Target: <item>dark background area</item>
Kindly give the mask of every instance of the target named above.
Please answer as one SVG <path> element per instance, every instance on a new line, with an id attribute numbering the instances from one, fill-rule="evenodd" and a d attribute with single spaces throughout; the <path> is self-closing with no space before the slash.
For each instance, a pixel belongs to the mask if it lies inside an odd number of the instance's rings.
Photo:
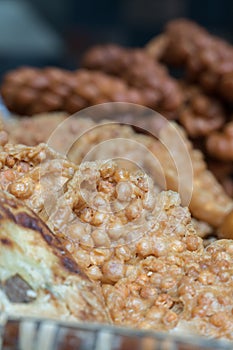
<path id="1" fill-rule="evenodd" d="M 97 43 L 104 43 L 113 42 L 129 46 L 142 46 L 155 35 L 161 32 L 166 22 L 173 18 L 186 17 L 195 20 L 213 33 L 233 42 L 233 0 L 120 0 L 116 1 L 112 0 L 81 0 L 0 0 L 0 77 L 7 71 L 21 65 L 45 66 L 54 65 L 71 69 L 76 68 L 79 64 L 82 53 L 90 46 Z"/>

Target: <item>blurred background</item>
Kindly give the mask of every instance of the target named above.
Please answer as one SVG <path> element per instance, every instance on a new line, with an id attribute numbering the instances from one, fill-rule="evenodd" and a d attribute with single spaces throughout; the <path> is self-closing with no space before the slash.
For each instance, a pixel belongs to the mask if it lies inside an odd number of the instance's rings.
<path id="1" fill-rule="evenodd" d="M 210 31 L 233 42 L 233 0 L 227 0 L 114 0 L 81 0 L 0 0 L 0 78 L 8 70 L 21 65 L 45 66 L 52 65 L 73 69 L 79 65 L 81 55 L 90 46 L 96 43 L 113 42 L 129 46 L 142 46 L 155 35 L 161 32 L 166 22 L 173 18 L 186 17 L 194 20 L 203 25 Z"/>

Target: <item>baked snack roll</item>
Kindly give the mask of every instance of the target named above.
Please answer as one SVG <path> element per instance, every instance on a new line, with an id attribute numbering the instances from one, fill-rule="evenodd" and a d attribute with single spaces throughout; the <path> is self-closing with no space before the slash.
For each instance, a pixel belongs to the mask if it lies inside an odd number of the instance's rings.
<path id="1" fill-rule="evenodd" d="M 14 316 L 33 316 L 85 322 L 109 322 L 109 318 L 105 309 L 100 287 L 90 281 L 64 247 L 59 239 L 55 237 L 43 221 L 34 213 L 20 201 L 8 193 L 0 191 L 0 271 L 0 308 L 1 312 Z"/>
<path id="2" fill-rule="evenodd" d="M 184 67 L 188 78 L 199 83 L 205 91 L 218 95 L 228 102 L 233 102 L 233 47 L 225 41 L 210 34 L 203 28 L 197 24 L 187 19 L 176 19 L 167 24 L 163 37 L 163 45 L 161 45 L 161 37 L 158 38 L 158 42 L 156 42 L 156 38 L 148 45 L 147 52 L 153 56 L 158 57 L 156 46 L 160 52 L 159 57 L 166 63 L 171 65 Z"/>
<path id="3" fill-rule="evenodd" d="M 200 138 L 204 140 L 215 131 L 221 129 L 227 121 L 229 117 L 228 114 L 229 114 L 226 107 L 221 100 L 212 95 L 208 94 L 199 86 L 194 84 L 190 84 L 184 81 L 181 81 L 180 84 L 184 98 L 183 97 L 183 102 L 179 109 L 177 113 L 179 122 L 185 129 L 188 135 L 192 139 L 200 139 Z"/>
<path id="4" fill-rule="evenodd" d="M 175 111 L 180 105 L 182 101 L 182 95 L 176 80 L 169 76 L 166 68 L 145 53 L 143 49 L 131 49 L 112 44 L 112 45 L 101 45 L 93 47 L 86 52 L 83 58 L 83 66 L 89 69 L 99 70 L 112 75 L 122 78 L 128 85 L 138 89 L 144 101 L 144 105 L 164 114 L 168 117 L 176 117 Z"/>
<path id="5" fill-rule="evenodd" d="M 20 115 L 30 115 L 47 112 L 56 111 L 65 111 L 69 113 L 74 113 L 87 107 L 97 104 L 107 102 L 129 102 L 139 104 L 146 104 L 138 89 L 131 87 L 120 78 L 110 76 L 102 72 L 80 69 L 73 72 L 53 67 L 41 69 L 27 67 L 23 67 L 10 72 L 5 75 L 1 88 L 1 93 L 5 103 L 9 110 Z"/>
<path id="6" fill-rule="evenodd" d="M 149 80 L 150 76 L 146 71 L 142 72 L 146 76 L 139 85 L 140 76 L 135 78 L 135 83 L 130 83 L 133 79 L 126 80 L 119 77 L 107 74 L 102 71 L 92 71 L 85 69 L 80 69 L 73 72 L 53 67 L 41 69 L 25 67 L 17 69 L 6 74 L 1 85 L 1 93 L 5 103 L 9 110 L 20 115 L 31 115 L 39 113 L 55 111 L 65 111 L 69 113 L 74 113 L 87 107 L 97 104 L 107 102 L 126 102 L 143 105 L 171 114 L 181 102 L 181 95 L 178 86 L 174 80 L 167 75 L 166 69 L 156 65 L 150 57 L 147 57 L 151 62 L 154 78 Z M 145 57 L 143 51 L 139 56 Z M 143 63 L 139 59 L 138 66 Z M 133 74 L 137 74 L 137 66 Z"/>

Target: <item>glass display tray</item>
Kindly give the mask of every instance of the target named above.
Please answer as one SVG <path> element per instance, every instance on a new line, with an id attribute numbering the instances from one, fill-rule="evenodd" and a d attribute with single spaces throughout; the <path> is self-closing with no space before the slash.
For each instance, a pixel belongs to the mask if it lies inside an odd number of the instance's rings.
<path id="1" fill-rule="evenodd" d="M 171 335 L 168 333 L 138 330 L 107 325 L 94 324 L 70 322 L 63 322 L 45 319 L 20 317 L 12 317 L 1 314 L 0 323 L 0 332 L 1 336 L 0 349 L 3 350 L 194 350 L 215 349 L 232 350 L 233 343 L 223 340 L 215 340 L 198 337 L 181 335 Z"/>

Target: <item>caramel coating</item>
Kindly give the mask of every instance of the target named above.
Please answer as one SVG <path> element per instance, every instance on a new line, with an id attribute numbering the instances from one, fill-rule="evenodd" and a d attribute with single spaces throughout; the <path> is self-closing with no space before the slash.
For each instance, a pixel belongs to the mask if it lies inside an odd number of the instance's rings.
<path id="1" fill-rule="evenodd" d="M 150 174 L 155 182 L 161 174 L 154 163 L 156 159 L 160 165 L 165 176 L 167 188 L 172 190 L 177 191 L 178 177 L 176 166 L 167 148 L 159 141 L 146 135 L 138 135 L 131 130 L 126 126 L 122 127 L 118 125 L 109 127 L 97 128 L 89 134 L 87 133 L 85 138 L 82 138 L 77 142 L 70 155 L 71 159 L 77 163 L 80 163 L 87 152 L 93 149 L 92 154 L 92 160 L 97 159 L 107 159 L 123 154 L 126 158 L 130 159 L 138 164 Z M 207 166 L 204 160 L 201 152 L 193 148 L 182 128 L 176 125 L 177 131 L 184 142 L 186 146 L 190 156 L 193 168 L 193 189 L 191 201 L 189 207 L 193 216 L 199 220 L 204 221 L 217 228 L 223 221 L 225 216 L 231 210 L 233 203 L 211 172 L 207 170 Z M 122 135 L 125 139 L 135 140 L 139 143 L 146 146 L 152 153 L 156 157 L 153 159 L 149 156 L 149 152 L 140 150 L 133 151 L 134 145 L 122 140 L 121 145 L 114 143 L 114 139 L 118 135 Z M 169 140 L 173 146 L 172 151 L 179 153 L 176 149 L 177 146 L 173 140 L 174 135 L 169 128 L 164 131 L 163 140 Z M 100 147 L 95 150 L 94 146 L 100 144 L 105 140 L 112 140 L 108 147 Z M 186 165 L 184 163 L 184 170 Z"/>
<path id="2" fill-rule="evenodd" d="M 131 321 L 138 328 L 166 330 L 172 332 L 175 327 L 175 332 L 185 330 L 189 333 L 194 333 L 212 337 L 226 337 L 232 340 L 232 301 L 231 297 L 232 287 L 232 281 L 230 277 L 232 272 L 232 241 L 221 240 L 213 243 L 202 252 L 189 253 L 185 250 L 178 256 L 173 250 L 168 257 L 151 255 L 145 256 L 138 261 L 138 266 L 130 266 L 130 272 L 126 278 L 119 280 L 114 286 L 103 285 L 104 294 L 112 317 L 115 323 L 133 326 Z"/>
<path id="3" fill-rule="evenodd" d="M 33 194 L 29 197 L 22 196 L 22 190 L 14 193 L 40 216 L 60 239 L 82 269 L 93 281 L 100 282 L 107 308 L 113 323 L 117 325 L 174 332 L 186 330 L 191 333 L 212 337 L 232 339 L 233 309 L 232 293 L 233 253 L 233 240 L 219 240 L 204 248 L 202 240 L 194 229 L 188 209 L 181 206 L 179 195 L 171 191 L 158 192 L 150 178 L 144 174 L 127 170 L 110 161 L 89 162 L 83 163 L 78 167 L 43 144 L 35 147 L 5 145 L 0 153 L 3 166 L 0 173 L 1 188 L 12 192 L 13 184 L 24 183 L 27 178 L 34 183 Z"/>
<path id="4" fill-rule="evenodd" d="M 186 208 L 179 208 L 180 199 L 178 195 L 172 192 L 162 193 L 157 197 L 157 191 L 152 182 L 145 174 L 138 172 L 129 172 L 110 162 L 82 163 L 78 169 L 71 163 L 61 158 L 56 158 L 56 154 L 51 152 L 43 144 L 31 149 L 25 146 L 20 146 L 14 148 L 7 146 L 4 151 L 8 151 L 15 160 L 14 165 L 10 168 L 14 176 L 5 178 L 6 164 L 2 169 L 1 186 L 22 200 L 41 216 L 55 233 L 62 238 L 65 245 L 86 272 L 91 278 L 96 279 L 95 273 L 102 282 L 114 283 L 126 275 L 126 262 L 132 257 L 138 255 L 146 255 L 153 250 L 159 255 L 167 254 L 171 247 L 170 239 L 166 242 L 166 230 L 177 230 L 177 235 L 183 234 L 182 227 L 192 220 Z M 190 228 L 190 232 L 183 242 L 175 241 L 173 249 L 180 252 L 187 246 L 189 251 L 195 251 L 199 249 L 199 237 L 191 239 L 194 229 Z M 26 195 L 22 188 L 17 186 L 27 183 L 34 184 L 34 192 Z M 30 160 L 31 167 L 21 172 L 17 172 L 20 162 Z M 178 215 L 175 226 L 171 219 L 166 218 L 159 213 L 171 210 L 172 216 Z M 164 232 L 160 244 L 156 239 L 156 235 L 158 224 Z M 146 236 L 151 232 L 154 236 L 154 243 L 147 243 Z M 33 150 L 35 157 L 27 157 Z M 63 187 L 64 193 L 59 191 L 59 184 Z M 52 194 L 57 191 L 58 197 L 54 198 Z M 180 219 L 182 226 L 178 229 Z M 1 162 L 4 164 L 4 157 Z M 40 158 L 41 163 L 37 164 Z M 53 184 L 51 193 L 51 184 Z"/>
<path id="5" fill-rule="evenodd" d="M 69 178 L 71 178 L 75 170 L 74 165 L 69 162 L 61 155 L 49 148 L 45 144 L 41 144 L 34 148 L 22 145 L 13 146 L 13 145 L 8 144 L 1 148 L 0 160 L 1 164 L 0 177 L 1 190 L 8 191 L 21 200 L 25 200 L 27 205 L 33 209 L 38 214 L 40 213 L 42 219 L 46 218 L 48 213 L 43 211 L 45 201 L 47 197 L 52 199 L 56 198 L 56 191 L 59 191 Z"/>
<path id="6" fill-rule="evenodd" d="M 225 126 L 222 132 L 215 132 L 210 135 L 207 139 L 206 144 L 208 152 L 214 157 L 221 160 L 228 161 L 233 161 L 233 121 L 225 125 Z"/>
<path id="7" fill-rule="evenodd" d="M 166 188 L 176 191 L 178 190 L 178 176 L 176 166 L 168 150 L 157 140 L 147 135 L 138 135 L 127 125 L 118 125 L 110 124 L 104 125 L 95 128 L 78 139 L 79 131 L 80 134 L 91 127 L 97 125 L 92 121 L 80 118 L 71 120 L 67 123 L 66 130 L 56 141 L 56 149 L 63 149 L 70 139 L 77 135 L 77 141 L 70 150 L 69 157 L 75 164 L 80 164 L 88 153 L 91 150 L 91 158 L 88 160 L 105 159 L 109 159 L 121 156 L 132 161 L 132 165 L 136 164 L 146 171 L 161 188 L 162 184 L 157 182 L 158 179 L 161 175 L 159 167 L 155 166 L 155 160 L 161 165 L 166 181 Z M 189 153 L 192 162 L 194 179 L 192 197 L 189 207 L 194 218 L 205 222 L 214 227 L 219 227 L 231 209 L 233 205 L 232 199 L 227 195 L 210 171 L 207 170 L 207 166 L 200 151 L 194 149 L 180 127 L 175 126 L 183 139 Z M 173 141 L 174 134 L 167 132 L 163 137 L 170 140 L 173 145 L 173 152 L 176 153 L 175 144 Z M 30 121 L 33 131 L 33 123 L 35 123 L 35 129 L 38 122 L 40 122 L 40 117 Z M 146 147 L 135 149 L 135 142 Z M 25 143 L 32 140 L 24 136 Z M 119 136 L 122 140 L 120 143 L 115 141 Z M 104 142 L 101 147 L 101 142 L 110 140 L 106 146 Z M 151 151 L 155 158 L 149 155 Z M 151 131 L 153 131 L 153 125 L 151 125 Z M 19 139 L 15 138 L 16 143 Z"/>

